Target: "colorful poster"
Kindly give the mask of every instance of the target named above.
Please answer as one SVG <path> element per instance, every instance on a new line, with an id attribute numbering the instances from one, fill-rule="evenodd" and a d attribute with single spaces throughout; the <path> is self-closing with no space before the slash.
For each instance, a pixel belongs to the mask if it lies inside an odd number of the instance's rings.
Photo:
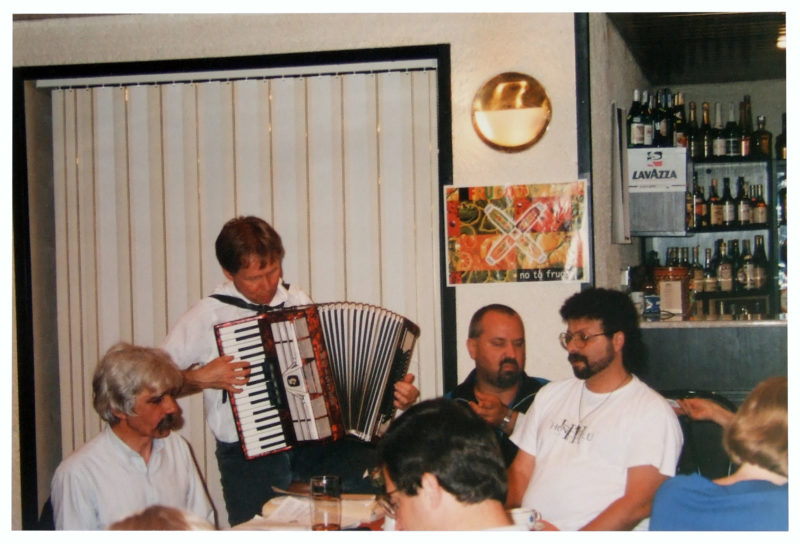
<path id="1" fill-rule="evenodd" d="M 586 182 L 582 180 L 573 182 L 507 186 L 445 187 L 447 245 L 448 249 L 448 285 L 480 283 L 541 281 L 587 281 L 585 267 L 588 261 L 586 205 Z"/>

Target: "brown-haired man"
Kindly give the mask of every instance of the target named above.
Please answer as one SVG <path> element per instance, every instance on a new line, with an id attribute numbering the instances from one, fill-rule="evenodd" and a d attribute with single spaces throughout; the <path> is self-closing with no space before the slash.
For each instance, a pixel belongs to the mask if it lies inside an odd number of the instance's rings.
<path id="1" fill-rule="evenodd" d="M 186 312 L 168 334 L 162 345 L 183 371 L 185 380 L 184 395 L 202 389 L 207 422 L 216 439 L 216 452 L 229 521 L 232 526 L 246 521 L 260 513 L 264 503 L 274 496 L 273 486 L 285 489 L 295 480 L 306 479 L 306 469 L 316 468 L 325 469 L 318 464 L 324 462 L 329 469 L 361 476 L 375 456 L 373 449 L 344 440 L 323 448 L 306 446 L 249 460 L 243 456 L 228 396 L 239 392 L 247 383 L 250 372 L 249 363 L 233 360 L 232 356 L 219 356 L 213 330 L 214 325 L 256 315 L 268 309 L 311 304 L 311 300 L 303 291 L 282 281 L 282 262 L 285 252 L 280 236 L 268 223 L 258 217 L 247 216 L 232 219 L 223 226 L 215 242 L 216 257 L 227 280 Z M 412 383 L 413 376 L 409 375 L 395 385 L 395 405 L 403 409 L 415 401 L 419 393 Z"/>

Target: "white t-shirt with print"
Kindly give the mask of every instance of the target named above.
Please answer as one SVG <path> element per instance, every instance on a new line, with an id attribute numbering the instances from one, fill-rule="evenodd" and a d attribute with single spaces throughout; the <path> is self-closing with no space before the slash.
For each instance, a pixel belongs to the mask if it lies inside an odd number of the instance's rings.
<path id="1" fill-rule="evenodd" d="M 584 380 L 574 378 L 550 383 L 539 391 L 525 419 L 517 424 L 510 439 L 521 449 L 535 457 L 535 465 L 531 481 L 522 499 L 522 506 L 537 509 L 544 519 L 562 530 L 577 530 L 592 520 L 610 504 L 624 494 L 628 468 L 650 464 L 667 476 L 674 476 L 683 440 L 681 428 L 675 414 L 664 398 L 634 376 L 630 382 L 613 392 L 597 395 L 585 388 Z M 584 404 L 578 415 L 582 398 Z"/>

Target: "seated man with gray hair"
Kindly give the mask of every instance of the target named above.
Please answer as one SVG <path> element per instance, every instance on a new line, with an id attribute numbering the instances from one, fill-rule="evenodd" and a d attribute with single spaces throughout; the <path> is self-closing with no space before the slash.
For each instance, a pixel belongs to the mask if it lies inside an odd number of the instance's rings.
<path id="1" fill-rule="evenodd" d="M 106 529 L 113 523 L 154 504 L 159 504 L 186 510 L 214 524 L 214 512 L 189 447 L 184 439 L 171 431 L 179 427 L 181 411 L 174 398 L 183 383 L 182 373 L 164 351 L 121 343 L 110 348 L 96 368 L 92 382 L 94 408 L 108 425 L 96 436 L 61 462 L 52 480 L 51 491 L 56 529 L 79 530 Z"/>

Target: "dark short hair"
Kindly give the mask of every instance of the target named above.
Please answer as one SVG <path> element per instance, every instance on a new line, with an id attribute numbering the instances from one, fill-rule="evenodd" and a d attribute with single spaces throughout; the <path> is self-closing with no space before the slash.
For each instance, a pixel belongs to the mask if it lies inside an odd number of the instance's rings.
<path id="1" fill-rule="evenodd" d="M 623 365 L 628 372 L 639 374 L 645 372 L 647 351 L 643 341 L 639 321 L 639 314 L 629 296 L 621 291 L 601 288 L 590 288 L 573 295 L 565 301 L 560 310 L 560 315 L 564 321 L 575 319 L 596 319 L 601 320 L 605 332 L 610 335 L 618 331 L 624 332 L 625 342 L 623 348 Z"/>
<path id="2" fill-rule="evenodd" d="M 502 304 L 496 303 L 484 306 L 476 311 L 473 315 L 470 322 L 468 332 L 468 338 L 478 338 L 483 332 L 483 327 L 481 326 L 481 322 L 486 313 L 491 311 L 498 312 L 511 317 L 519 317 L 519 314 L 512 308 Z"/>
<path id="3" fill-rule="evenodd" d="M 392 422 L 386 434 L 378 443 L 379 458 L 384 468 L 399 490 L 408 495 L 416 495 L 421 486 L 422 474 L 429 473 L 434 475 L 442 487 L 460 502 L 471 504 L 493 499 L 504 503 L 508 488 L 505 464 L 494 433 L 489 425 L 464 404 L 453 400 L 440 398 L 422 402 L 413 406 Z"/>
<path id="4" fill-rule="evenodd" d="M 264 220 L 254 216 L 243 216 L 229 220 L 222 228 L 215 242 L 216 257 L 222 268 L 232 274 L 237 273 L 242 266 L 247 266 L 249 258 L 255 256 L 260 259 L 262 268 L 270 262 L 281 262 L 285 254 L 280 235 Z"/>
<path id="5" fill-rule="evenodd" d="M 134 415 L 134 407 L 138 394 L 147 388 L 156 391 L 170 391 L 176 394 L 183 386 L 183 375 L 167 353 L 161 349 L 138 346 L 126 343 L 118 343 L 110 348 L 98 364 L 93 377 L 93 406 L 102 419 L 111 425 L 116 425 L 120 420 L 113 412 Z"/>

